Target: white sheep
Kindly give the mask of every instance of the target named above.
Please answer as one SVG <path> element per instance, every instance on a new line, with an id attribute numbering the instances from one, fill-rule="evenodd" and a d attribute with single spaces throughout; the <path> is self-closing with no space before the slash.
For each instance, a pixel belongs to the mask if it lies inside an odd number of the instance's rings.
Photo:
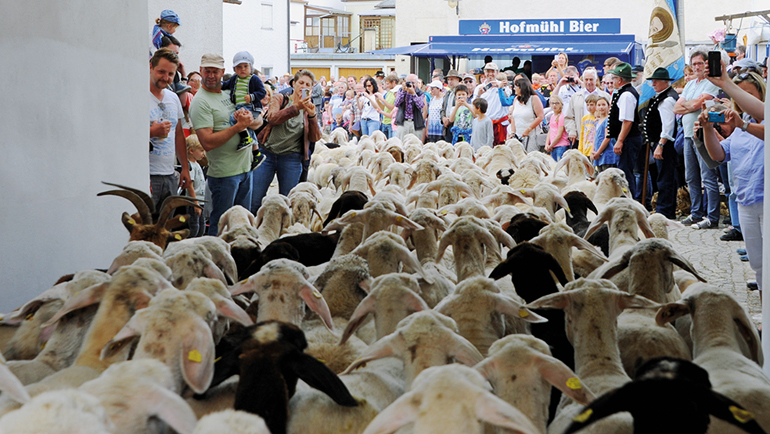
<path id="1" fill-rule="evenodd" d="M 242 411 L 230 410 L 226 410 L 209 414 L 199 420 L 192 434 L 220 434 L 224 432 L 230 434 L 270 434 L 264 421 L 260 416 Z"/>
<path id="2" fill-rule="evenodd" d="M 35 397 L 22 408 L 4 415 L 0 420 L 0 434 L 48 434 L 52 433 L 73 434 L 111 434 L 113 426 L 105 410 L 97 398 L 85 392 L 74 389 L 67 389 L 43 393 Z"/>
<path id="3" fill-rule="evenodd" d="M 130 241 L 123 249 L 123 251 L 114 259 L 107 272 L 109 274 L 114 274 L 117 269 L 125 265 L 131 265 L 136 259 L 143 258 L 150 258 L 162 260 L 163 249 L 153 243 L 146 241 Z M 168 247 L 172 246 L 176 243 L 171 243 Z"/>
<path id="4" fill-rule="evenodd" d="M 275 194 L 270 194 L 263 199 L 262 204 L 257 212 L 255 226 L 259 235 L 259 245 L 263 248 L 280 237 L 280 236 L 292 223 L 291 203 L 287 197 Z"/>

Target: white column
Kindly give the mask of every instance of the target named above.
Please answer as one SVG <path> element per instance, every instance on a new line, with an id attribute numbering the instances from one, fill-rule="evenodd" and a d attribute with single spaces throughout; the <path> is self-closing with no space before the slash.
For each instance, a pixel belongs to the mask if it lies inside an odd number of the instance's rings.
<path id="1" fill-rule="evenodd" d="M 763 294 L 762 299 L 762 348 L 765 355 L 765 360 L 763 368 L 766 374 L 770 375 L 770 343 L 770 290 L 767 294 Z M 770 288 L 770 276 L 767 275 L 770 270 L 770 260 L 767 256 L 770 252 L 770 224 L 765 217 L 763 230 L 763 258 L 762 288 Z M 770 142 L 770 129 L 765 128 L 765 152 L 764 156 L 765 166 L 765 192 L 770 191 L 770 177 L 767 176 L 767 168 L 770 167 L 770 152 L 768 152 L 767 143 Z M 764 216 L 770 216 L 770 199 L 765 198 L 764 203 Z M 770 104 L 765 103 L 765 120 L 770 119 Z M 769 234 L 766 238 L 764 234 Z"/>

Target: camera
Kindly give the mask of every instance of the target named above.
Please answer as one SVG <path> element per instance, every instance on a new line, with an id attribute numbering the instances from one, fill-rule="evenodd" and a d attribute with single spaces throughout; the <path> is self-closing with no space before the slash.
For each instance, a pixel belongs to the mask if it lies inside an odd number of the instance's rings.
<path id="1" fill-rule="evenodd" d="M 567 77 L 567 83 L 572 84 L 576 83 L 576 81 L 574 77 Z"/>
<path id="2" fill-rule="evenodd" d="M 719 77 L 722 75 L 721 58 L 721 51 L 708 51 L 708 63 L 709 71 L 708 76 L 713 77 Z"/>
<path id="3" fill-rule="evenodd" d="M 413 84 L 410 82 L 406 82 L 405 85 L 408 88 L 412 88 Z"/>
<path id="4" fill-rule="evenodd" d="M 718 123 L 724 123 L 725 121 L 725 113 L 723 112 L 709 112 L 708 115 L 708 120 L 709 122 Z"/>
<path id="5" fill-rule="evenodd" d="M 302 99 L 304 99 L 308 97 L 309 95 L 309 89 L 302 89 L 301 91 L 302 95 Z"/>

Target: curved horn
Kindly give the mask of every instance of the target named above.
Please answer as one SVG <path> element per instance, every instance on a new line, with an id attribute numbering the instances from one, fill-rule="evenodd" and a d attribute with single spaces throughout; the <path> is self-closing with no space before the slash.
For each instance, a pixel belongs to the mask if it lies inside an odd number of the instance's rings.
<path id="1" fill-rule="evenodd" d="M 141 224 L 152 224 L 152 213 L 153 209 L 149 208 L 140 196 L 131 191 L 123 190 L 109 190 L 97 194 L 97 196 L 113 195 L 125 198 L 132 202 L 132 203 L 136 208 L 142 221 Z"/>
<path id="2" fill-rule="evenodd" d="M 185 206 L 194 206 L 200 208 L 197 202 L 194 201 L 187 197 L 181 196 L 170 196 L 163 201 L 158 219 L 155 223 L 159 225 L 165 225 L 166 221 L 170 215 L 173 210 L 178 207 Z"/>
<path id="3" fill-rule="evenodd" d="M 102 181 L 103 184 L 108 185 L 132 192 L 141 198 L 143 202 L 147 205 L 151 213 L 155 213 L 155 205 L 153 200 L 151 196 L 143 191 L 133 188 L 117 184 Z"/>

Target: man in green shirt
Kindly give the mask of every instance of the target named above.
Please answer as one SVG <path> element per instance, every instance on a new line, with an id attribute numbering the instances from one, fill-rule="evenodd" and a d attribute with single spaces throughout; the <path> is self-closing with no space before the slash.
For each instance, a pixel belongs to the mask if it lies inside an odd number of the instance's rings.
<path id="1" fill-rule="evenodd" d="M 211 192 L 212 210 L 209 222 L 208 235 L 216 236 L 218 232 L 218 222 L 221 215 L 232 206 L 239 205 L 249 209 L 251 205 L 251 166 L 252 154 L 248 152 L 238 152 L 237 147 L 240 141 L 238 133 L 255 123 L 250 111 L 243 109 L 236 111 L 230 99 L 230 91 L 222 89 L 222 78 L 224 74 L 224 59 L 220 55 L 209 53 L 202 56 L 200 72 L 202 76 L 201 87 L 193 99 L 190 109 L 191 120 L 201 144 L 206 151 L 209 162 L 208 185 Z M 230 126 L 230 115 L 235 118 L 237 124 Z"/>

